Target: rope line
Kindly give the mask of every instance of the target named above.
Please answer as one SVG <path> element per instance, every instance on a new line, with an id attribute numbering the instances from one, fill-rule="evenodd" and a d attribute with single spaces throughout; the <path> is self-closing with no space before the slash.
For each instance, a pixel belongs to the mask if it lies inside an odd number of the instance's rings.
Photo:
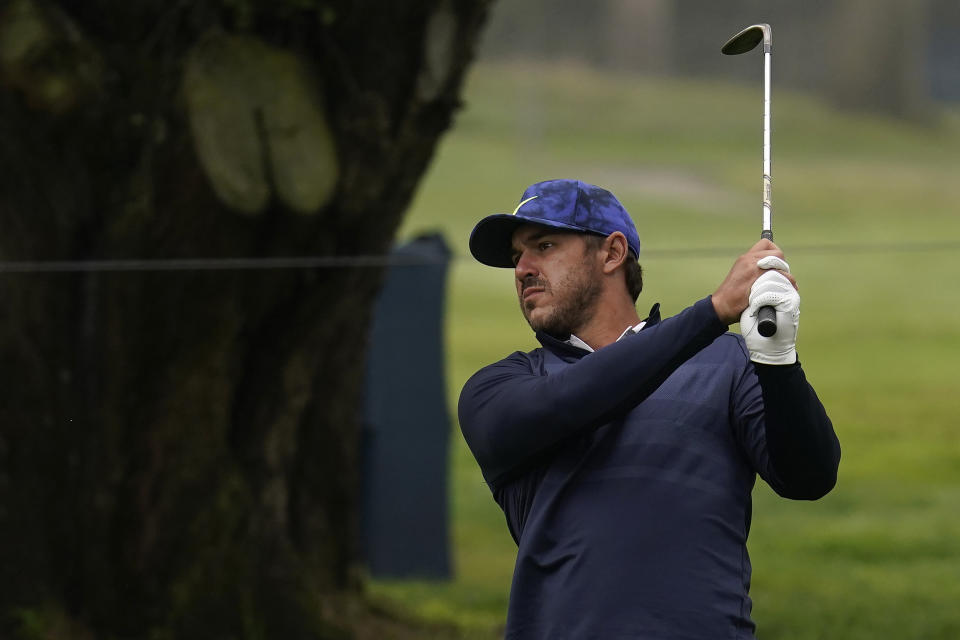
<path id="1" fill-rule="evenodd" d="M 430 256 L 389 254 L 385 255 L 268 257 L 250 258 L 208 258 L 92 260 L 14 261 L 0 261 L 0 274 L 114 272 L 217 271 L 300 269 L 321 269 L 355 267 L 380 267 L 437 265 L 455 261 L 472 261 L 472 257 L 464 255 Z M 789 246 L 790 255 L 801 253 L 834 254 L 908 253 L 925 253 L 952 252 L 960 250 L 960 241 L 938 242 L 798 245 Z M 673 259 L 733 257 L 743 252 L 744 247 L 706 247 L 645 250 L 640 258 Z"/>
<path id="2" fill-rule="evenodd" d="M 287 257 L 234 258 L 141 259 L 109 260 L 42 261 L 0 261 L 0 273 L 61 273 L 84 272 L 119 272 L 247 270 L 306 269 L 357 267 L 411 266 L 445 263 L 447 259 L 436 257 L 390 255 L 352 256 L 309 256 Z"/>
<path id="3" fill-rule="evenodd" d="M 834 254 L 904 253 L 931 253 L 960 251 L 960 240 L 957 241 L 899 243 L 885 242 L 850 244 L 829 244 L 791 245 L 784 251 L 790 255 L 801 253 Z M 642 251 L 641 260 L 645 256 L 664 258 L 710 257 L 737 256 L 744 252 L 745 248 L 741 247 L 713 247 L 685 249 L 686 248 Z"/>

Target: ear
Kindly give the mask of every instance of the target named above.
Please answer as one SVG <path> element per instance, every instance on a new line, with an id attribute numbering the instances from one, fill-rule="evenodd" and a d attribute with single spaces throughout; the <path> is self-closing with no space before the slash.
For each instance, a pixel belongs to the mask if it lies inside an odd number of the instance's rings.
<path id="1" fill-rule="evenodd" d="M 629 250 L 628 242 L 623 233 L 618 231 L 609 235 L 605 240 L 603 246 L 603 271 L 606 275 L 612 273 L 626 261 Z"/>

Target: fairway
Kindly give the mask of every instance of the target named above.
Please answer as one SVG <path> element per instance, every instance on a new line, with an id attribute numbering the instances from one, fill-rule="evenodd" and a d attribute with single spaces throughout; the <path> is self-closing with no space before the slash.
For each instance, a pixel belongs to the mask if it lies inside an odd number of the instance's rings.
<path id="1" fill-rule="evenodd" d="M 946 112 L 936 127 L 922 127 L 868 115 L 835 112 L 805 95 L 780 92 L 773 117 L 774 233 L 799 281 L 802 300 L 798 355 L 832 418 L 844 451 L 837 488 L 816 503 L 783 501 L 758 480 L 749 546 L 753 565 L 753 616 L 762 640 L 951 639 L 960 637 L 960 395 L 956 376 L 960 330 L 960 113 Z M 658 300 L 669 317 L 713 291 L 737 255 L 756 241 L 760 231 L 760 115 L 757 86 L 637 78 L 566 66 L 486 65 L 473 69 L 461 113 L 439 150 L 404 223 L 402 237 L 440 229 L 457 255 L 451 271 L 446 329 L 449 406 L 455 429 L 451 451 L 452 529 L 456 579 L 449 583 L 373 581 L 369 590 L 377 598 L 426 618 L 458 623 L 467 638 L 496 638 L 505 614 L 516 547 L 455 424 L 457 394 L 475 370 L 512 352 L 538 346 L 516 307 L 511 271 L 486 268 L 468 259 L 467 238 L 474 223 L 488 213 L 512 211 L 527 184 L 550 178 L 579 178 L 611 189 L 632 214 L 640 235 L 646 286 L 638 304 L 642 314 Z"/>

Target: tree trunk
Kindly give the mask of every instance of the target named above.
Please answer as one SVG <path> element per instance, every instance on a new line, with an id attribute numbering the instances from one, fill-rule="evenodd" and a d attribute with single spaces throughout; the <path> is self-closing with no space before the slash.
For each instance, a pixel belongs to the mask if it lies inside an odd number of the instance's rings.
<path id="1" fill-rule="evenodd" d="M 31 637 L 57 625 L 97 637 L 317 638 L 333 636 L 331 603 L 359 588 L 357 546 L 359 397 L 370 306 L 381 276 L 380 268 L 353 265 L 334 268 L 0 273 L 0 342 L 4 396 L 0 413 L 0 635 Z M 0 255 L 3 261 L 384 255 L 442 132 L 447 129 L 490 0 L 426 0 L 391 3 L 346 0 L 161 2 L 8 0 L 0 3 Z"/>

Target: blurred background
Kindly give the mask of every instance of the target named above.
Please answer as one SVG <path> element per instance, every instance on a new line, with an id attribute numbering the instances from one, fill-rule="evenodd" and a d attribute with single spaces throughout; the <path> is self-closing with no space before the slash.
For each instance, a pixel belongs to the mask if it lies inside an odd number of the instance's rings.
<path id="1" fill-rule="evenodd" d="M 516 304 L 511 271 L 486 268 L 469 258 L 466 239 L 481 216 L 513 210 L 526 185 L 549 178 L 577 178 L 613 190 L 638 224 L 645 277 L 640 314 L 659 301 L 667 317 L 713 292 L 736 257 L 760 238 L 762 55 L 722 56 L 720 45 L 745 26 L 768 21 L 774 30 L 772 110 L 774 234 L 799 282 L 803 300 L 798 349 L 805 370 L 832 417 L 843 448 L 838 486 L 818 503 L 784 501 L 758 483 L 751 534 L 753 617 L 763 640 L 960 638 L 960 387 L 957 382 L 960 323 L 960 7 L 956 0 L 595 0 L 449 0 L 409 3 L 226 0 L 147 4 L 155 20 L 117 6 L 12 0 L 0 3 L 0 218 L 3 223 L 0 334 L 8 393 L 0 417 L 0 635 L 22 638 L 174 637 L 500 638 L 516 548 L 455 422 L 458 391 L 476 370 L 513 352 L 538 347 Z M 121 108 L 104 107 L 103 91 L 124 97 Z M 307 135 L 279 144 L 292 122 Z"/>
<path id="2" fill-rule="evenodd" d="M 488 213 L 512 211 L 526 185 L 547 178 L 579 178 L 611 189 L 631 212 L 640 232 L 645 280 L 640 312 L 659 300 L 668 316 L 712 292 L 733 259 L 758 237 L 760 213 L 762 57 L 758 50 L 736 58 L 720 55 L 719 47 L 739 29 L 763 20 L 773 25 L 773 202 L 775 235 L 800 283 L 803 305 L 798 350 L 806 371 L 832 417 L 844 450 L 838 487 L 819 503 L 788 503 L 758 483 L 749 545 L 754 567 L 752 593 L 759 638 L 953 638 L 960 632 L 960 616 L 953 604 L 960 596 L 960 446 L 957 354 L 960 347 L 960 204 L 960 5 L 950 1 L 872 2 L 838 0 L 806 3 L 612 0 L 590 3 L 526 0 L 495 5 L 453 131 L 444 139 L 401 230 L 404 237 L 426 229 L 441 229 L 454 250 L 446 323 L 448 399 L 452 416 L 462 383 L 477 369 L 512 352 L 538 346 L 516 307 L 511 273 L 484 267 L 470 259 L 466 242 L 473 224 Z M 450 584 L 375 582 L 373 590 L 431 618 L 455 622 L 479 637 L 494 637 L 503 618 L 516 548 L 461 436 L 455 431 L 451 443 L 452 535 L 455 576 Z"/>

